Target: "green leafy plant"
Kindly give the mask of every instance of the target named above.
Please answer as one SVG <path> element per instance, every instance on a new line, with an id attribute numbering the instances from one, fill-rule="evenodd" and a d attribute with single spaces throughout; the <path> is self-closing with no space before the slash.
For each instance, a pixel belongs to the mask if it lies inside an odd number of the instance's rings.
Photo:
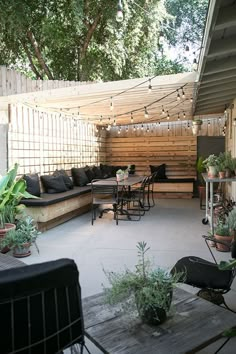
<path id="1" fill-rule="evenodd" d="M 236 208 L 233 208 L 228 214 L 228 216 L 226 216 L 226 223 L 228 224 L 230 231 L 235 233 L 236 229 Z"/>
<path id="2" fill-rule="evenodd" d="M 203 162 L 203 163 L 205 167 L 214 166 L 218 166 L 219 162 L 219 160 L 217 156 L 213 154 L 209 155 Z"/>
<path id="3" fill-rule="evenodd" d="M 203 179 L 202 175 L 206 170 L 204 163 L 203 164 L 204 158 L 201 156 L 199 156 L 196 161 L 196 169 L 198 177 L 198 179 L 201 185 L 205 185 L 204 179 Z"/>
<path id="4" fill-rule="evenodd" d="M 19 205 L 21 198 L 33 198 L 37 199 L 38 197 L 32 195 L 26 191 L 26 184 L 25 180 L 21 178 L 17 179 L 18 164 L 15 164 L 14 167 L 9 170 L 5 176 L 0 176 L 0 212 L 1 218 L 0 222 L 2 227 L 9 219 L 14 220 L 17 214 L 20 214 L 24 208 L 24 205 Z"/>
<path id="5" fill-rule="evenodd" d="M 105 288 L 106 299 L 108 303 L 112 305 L 116 304 L 120 304 L 122 310 L 131 314 L 137 314 L 137 309 L 139 315 L 144 322 L 146 321 L 146 317 L 149 310 L 154 310 L 156 316 L 158 316 L 154 309 L 161 309 L 166 312 L 169 310 L 172 298 L 173 285 L 178 282 L 183 275 L 182 273 L 172 275 L 166 270 L 162 269 L 159 267 L 152 267 L 150 260 L 146 258 L 146 254 L 150 249 L 145 242 L 138 242 L 137 246 L 138 254 L 138 262 L 135 266 L 135 270 L 133 271 L 126 269 L 122 272 L 118 273 L 103 270 L 111 286 L 110 288 Z M 159 318 L 154 318 L 154 322 L 159 322 Z"/>
<path id="6" fill-rule="evenodd" d="M 230 231 L 229 226 L 230 225 L 222 223 L 222 221 L 218 221 L 218 222 L 215 228 L 215 234 L 219 235 L 220 236 L 228 236 L 230 235 Z"/>

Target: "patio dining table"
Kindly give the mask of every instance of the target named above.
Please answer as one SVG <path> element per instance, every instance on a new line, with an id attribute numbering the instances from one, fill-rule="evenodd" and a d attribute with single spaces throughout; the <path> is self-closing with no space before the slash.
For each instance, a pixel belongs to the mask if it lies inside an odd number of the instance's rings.
<path id="1" fill-rule="evenodd" d="M 132 175 L 127 178 L 117 182 L 116 177 L 112 177 L 105 179 L 98 180 L 93 182 L 93 184 L 101 186 L 111 186 L 115 186 L 118 182 L 118 186 L 123 193 L 126 190 L 129 194 L 131 190 L 131 187 L 143 181 L 144 176 L 134 175 Z M 124 215 L 128 218 L 127 219 L 132 221 L 132 215 L 128 210 L 124 209 L 124 205 L 122 201 L 121 202 L 121 206 L 119 210 L 119 215 Z M 109 209 L 108 209 L 106 210 L 111 210 Z"/>

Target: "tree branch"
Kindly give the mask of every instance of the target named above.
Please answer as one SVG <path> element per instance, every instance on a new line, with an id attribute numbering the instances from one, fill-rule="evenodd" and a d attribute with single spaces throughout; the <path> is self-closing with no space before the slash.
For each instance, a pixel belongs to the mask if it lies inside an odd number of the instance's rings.
<path id="1" fill-rule="evenodd" d="M 38 80 L 39 79 L 43 80 L 42 76 L 37 69 L 34 64 L 32 58 L 31 54 L 26 44 L 21 40 L 22 41 L 20 41 L 27 56 L 29 60 L 30 64 L 30 66 L 32 70 L 35 74 Z"/>
<path id="2" fill-rule="evenodd" d="M 88 47 L 94 32 L 95 31 L 102 16 L 102 12 L 99 12 L 94 21 L 89 27 L 87 34 L 82 47 L 80 54 L 80 60 L 82 60 L 84 58 Z"/>
<path id="3" fill-rule="evenodd" d="M 27 32 L 27 36 L 31 43 L 34 49 L 37 59 L 39 63 L 39 64 L 44 71 L 48 78 L 48 79 L 53 80 L 53 77 L 48 67 L 43 58 L 42 54 L 40 50 L 37 42 L 32 32 L 33 31 L 28 30 Z"/>

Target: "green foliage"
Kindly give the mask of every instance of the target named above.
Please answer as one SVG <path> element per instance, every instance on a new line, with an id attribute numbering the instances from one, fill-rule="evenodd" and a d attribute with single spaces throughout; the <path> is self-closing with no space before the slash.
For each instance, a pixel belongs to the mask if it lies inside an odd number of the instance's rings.
<path id="1" fill-rule="evenodd" d="M 28 216 L 24 217 L 26 218 L 21 219 L 18 221 L 16 229 L 8 231 L 6 235 L 1 241 L 1 247 L 3 248 L 7 246 L 8 247 L 12 249 L 16 247 L 19 247 L 26 243 L 31 243 L 31 244 L 35 242 L 38 235 L 40 234 L 36 226 L 32 217 Z"/>
<path id="2" fill-rule="evenodd" d="M 218 222 L 215 228 L 215 234 L 219 235 L 220 236 L 229 236 L 230 234 L 229 225 L 224 223 L 221 222 L 223 221 L 218 221 Z"/>
<path id="3" fill-rule="evenodd" d="M 158 307 L 168 311 L 170 306 L 173 286 L 183 275 L 182 273 L 172 275 L 167 271 L 158 267 L 157 268 L 153 268 L 149 259 L 146 258 L 146 254 L 150 249 L 145 242 L 138 242 L 137 246 L 138 254 L 138 262 L 135 267 L 134 272 L 126 268 L 123 272 L 117 273 L 103 270 L 111 286 L 110 288 L 105 288 L 107 302 L 112 305 L 115 304 L 120 304 L 124 312 L 128 311 L 131 314 L 136 311 L 138 305 L 139 312 Z"/>
<path id="4" fill-rule="evenodd" d="M 22 0 L 0 1 L 1 6 L 0 19 L 0 64 L 13 67 L 33 78 L 75 80 L 101 80 L 106 81 L 180 72 L 184 71 L 183 62 L 172 61 L 164 56 L 160 56 L 159 39 L 160 29 L 162 22 L 167 36 L 171 43 L 178 43 L 178 29 L 187 21 L 190 30 L 188 35 L 198 39 L 201 35 L 200 29 L 203 24 L 204 1 L 200 1 L 202 6 L 192 0 L 188 7 L 183 0 L 180 5 L 184 7 L 183 11 L 172 1 L 167 1 L 167 8 L 170 14 L 166 10 L 164 0 L 154 0 L 147 2 L 140 0 L 132 1 L 122 0 L 124 12 L 124 20 L 121 24 L 116 22 L 117 1 L 111 0 L 50 0 L 36 0 L 32 1 Z M 167 25 L 173 18 L 174 32 Z M 188 17 L 187 9 L 194 15 Z"/>
<path id="5" fill-rule="evenodd" d="M 29 194 L 26 190 L 26 182 L 22 179 L 17 179 L 16 176 L 17 176 L 18 164 L 15 164 L 7 173 L 6 175 L 2 177 L 0 175 L 0 207 L 1 223 L 3 224 L 9 220 L 9 219 L 13 220 L 17 214 L 21 212 L 22 208 L 19 204 L 22 198 L 39 198 Z"/>
<path id="6" fill-rule="evenodd" d="M 228 216 L 226 218 L 226 223 L 229 227 L 230 231 L 236 231 L 236 208 L 233 208 L 228 214 Z"/>
<path id="7" fill-rule="evenodd" d="M 204 180 L 202 176 L 202 172 L 203 173 L 206 171 L 204 163 L 204 158 L 201 156 L 199 156 L 196 161 L 196 170 L 198 175 L 198 179 L 201 185 L 204 185 Z"/>
<path id="8" fill-rule="evenodd" d="M 214 166 L 218 166 L 219 162 L 219 161 L 218 157 L 214 154 L 212 154 L 208 156 L 203 162 L 203 164 L 206 166 L 204 167 Z"/>

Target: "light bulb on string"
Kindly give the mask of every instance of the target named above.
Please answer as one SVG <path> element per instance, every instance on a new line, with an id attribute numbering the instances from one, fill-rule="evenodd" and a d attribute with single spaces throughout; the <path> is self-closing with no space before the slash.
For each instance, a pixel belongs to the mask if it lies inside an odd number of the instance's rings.
<path id="1" fill-rule="evenodd" d="M 149 125 L 146 130 L 147 133 L 149 133 L 150 129 L 149 130 Z"/>
<path id="2" fill-rule="evenodd" d="M 178 112 L 178 116 L 177 120 L 180 121 L 180 114 Z"/>
<path id="3" fill-rule="evenodd" d="M 136 126 L 134 124 L 133 129 L 133 131 L 136 131 Z"/>
<path id="4" fill-rule="evenodd" d="M 148 112 L 146 107 L 144 107 L 144 116 L 147 120 L 148 116 Z"/>
<path id="5" fill-rule="evenodd" d="M 162 105 L 162 109 L 161 114 L 164 115 L 165 113 L 164 107 Z"/>
<path id="6" fill-rule="evenodd" d="M 151 79 L 149 79 L 148 93 L 151 93 L 152 91 Z"/>
<path id="7" fill-rule="evenodd" d="M 222 120 L 220 116 L 219 118 L 219 123 L 221 123 L 221 119 Z"/>
<path id="8" fill-rule="evenodd" d="M 169 112 L 167 110 L 167 120 L 171 119 L 170 118 Z"/>
<path id="9" fill-rule="evenodd" d="M 130 120 L 132 124 L 134 119 L 133 118 L 133 113 L 131 111 L 131 117 Z"/>
<path id="10" fill-rule="evenodd" d="M 118 0 L 117 10 L 116 19 L 117 22 L 122 22 L 123 20 L 123 16 L 124 18 L 123 14 L 123 10 L 121 0 Z"/>
<path id="11" fill-rule="evenodd" d="M 180 101 L 180 95 L 178 89 L 177 92 L 177 101 Z"/>
<path id="12" fill-rule="evenodd" d="M 114 107 L 113 106 L 113 98 L 111 96 L 110 103 L 110 109 L 112 112 Z"/>
<path id="13" fill-rule="evenodd" d="M 169 122 L 167 127 L 168 133 L 170 131 Z"/>
<path id="14" fill-rule="evenodd" d="M 208 126 L 210 126 L 210 120 L 208 120 Z"/>
<path id="15" fill-rule="evenodd" d="M 159 120 L 159 128 L 161 124 Z"/>
<path id="16" fill-rule="evenodd" d="M 196 71 L 198 66 L 197 61 L 197 59 L 195 58 L 193 59 L 192 70 L 195 71 Z M 195 51 L 193 54 L 195 55 Z"/>
<path id="17" fill-rule="evenodd" d="M 126 128 L 126 133 L 127 133 L 129 129 L 128 130 L 128 125 Z"/>
<path id="18" fill-rule="evenodd" d="M 187 127 L 187 129 L 190 129 L 190 125 L 188 120 Z"/>
<path id="19" fill-rule="evenodd" d="M 116 119 L 114 119 L 113 122 L 113 126 L 116 126 Z"/>
<path id="20" fill-rule="evenodd" d="M 185 120 L 186 116 L 185 111 L 183 111 L 183 117 Z"/>
<path id="21" fill-rule="evenodd" d="M 225 105 L 224 114 L 227 114 L 227 105 Z"/>
<path id="22" fill-rule="evenodd" d="M 182 87 L 182 99 L 185 99 L 185 93 Z"/>
<path id="23" fill-rule="evenodd" d="M 118 128 L 118 134 L 122 133 L 121 132 L 121 128 Z"/>
<path id="24" fill-rule="evenodd" d="M 141 128 L 142 131 L 144 128 L 142 123 Z"/>
<path id="25" fill-rule="evenodd" d="M 191 97 L 190 100 L 191 104 L 193 101 L 193 97 Z"/>

